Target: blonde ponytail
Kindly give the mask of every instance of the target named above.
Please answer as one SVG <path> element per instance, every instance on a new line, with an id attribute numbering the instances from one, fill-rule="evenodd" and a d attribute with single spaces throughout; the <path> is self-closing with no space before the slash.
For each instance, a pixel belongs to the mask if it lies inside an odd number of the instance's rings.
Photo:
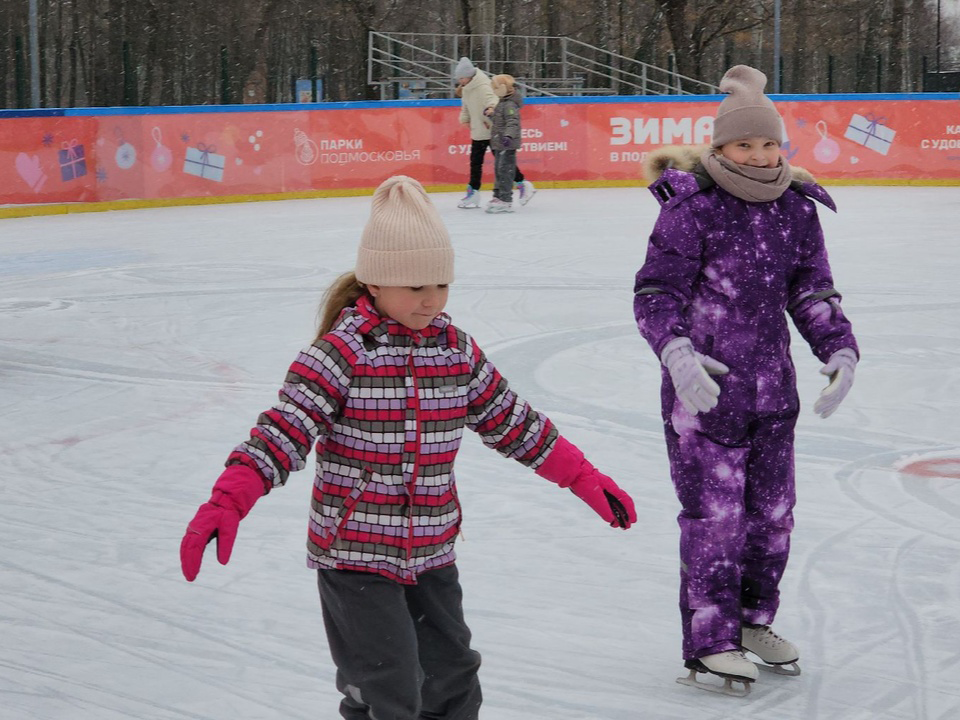
<path id="1" fill-rule="evenodd" d="M 366 288 L 357 279 L 355 274 L 351 271 L 340 276 L 332 283 L 323 296 L 318 314 L 318 331 L 314 343 L 333 329 L 341 313 L 345 308 L 355 305 L 361 296 L 366 293 Z"/>

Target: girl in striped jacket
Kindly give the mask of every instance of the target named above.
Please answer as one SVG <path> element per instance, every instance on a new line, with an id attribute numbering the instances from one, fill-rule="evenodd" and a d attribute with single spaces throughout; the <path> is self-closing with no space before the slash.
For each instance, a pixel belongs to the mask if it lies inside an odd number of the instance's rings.
<path id="1" fill-rule="evenodd" d="M 291 365 L 277 405 L 261 415 L 249 438 L 231 453 L 210 497 L 189 524 L 181 546 L 182 571 L 189 582 L 197 576 L 205 546 L 216 536 L 218 561 L 228 562 L 239 524 L 260 497 L 285 482 L 290 472 L 304 467 L 311 448 L 316 446 L 316 470 L 308 530 L 308 565 L 317 570 L 325 626 L 341 693 L 340 714 L 347 719 L 373 718 L 470 720 L 478 717 L 481 695 L 478 678 L 479 654 L 470 648 L 470 631 L 464 621 L 453 545 L 462 519 L 452 467 L 465 426 L 479 433 L 484 443 L 577 495 L 613 527 L 628 528 L 637 519 L 632 499 L 559 434 L 549 419 L 518 398 L 470 336 L 452 324 L 443 311 L 453 277 L 453 251 L 447 230 L 419 182 L 398 175 L 385 181 L 374 194 L 370 218 L 362 235 L 355 272 L 342 276 L 328 291 L 318 337 Z"/>

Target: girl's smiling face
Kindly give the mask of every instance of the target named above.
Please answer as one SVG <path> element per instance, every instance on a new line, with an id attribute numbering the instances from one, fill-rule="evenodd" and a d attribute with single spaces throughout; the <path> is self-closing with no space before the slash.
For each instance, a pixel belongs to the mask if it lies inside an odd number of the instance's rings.
<path id="1" fill-rule="evenodd" d="M 771 138 L 759 137 L 747 137 L 725 144 L 719 148 L 722 155 L 737 164 L 762 168 L 774 168 L 780 163 L 780 144 Z"/>
<path id="2" fill-rule="evenodd" d="M 442 312 L 448 300 L 449 285 L 429 285 L 414 287 L 404 287 L 367 285 L 367 289 L 374 300 L 374 306 L 381 315 L 387 316 L 413 330 L 424 330 Z"/>

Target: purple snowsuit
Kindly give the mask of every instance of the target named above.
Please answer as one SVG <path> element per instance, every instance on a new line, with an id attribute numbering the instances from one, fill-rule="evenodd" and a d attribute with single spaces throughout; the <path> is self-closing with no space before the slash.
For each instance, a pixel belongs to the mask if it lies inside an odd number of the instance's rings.
<path id="1" fill-rule="evenodd" d="M 634 310 L 639 330 L 659 358 L 665 344 L 677 336 L 689 337 L 695 349 L 729 366 L 730 373 L 714 378 L 721 388 L 718 406 L 707 414 L 690 415 L 676 397 L 668 371 L 662 367 L 662 413 L 673 482 L 680 502 L 681 610 L 685 660 L 740 648 L 741 623 L 772 624 L 779 602 L 778 586 L 787 562 L 795 499 L 793 440 L 799 406 L 786 312 L 821 362 L 843 347 L 857 348 L 850 324 L 840 308 L 813 199 L 835 211 L 833 200 L 817 183 L 796 181 L 773 202 L 746 202 L 721 189 L 699 165 L 689 172 L 669 168 L 649 187 L 662 206 L 648 246 L 645 263 L 636 276 Z"/>

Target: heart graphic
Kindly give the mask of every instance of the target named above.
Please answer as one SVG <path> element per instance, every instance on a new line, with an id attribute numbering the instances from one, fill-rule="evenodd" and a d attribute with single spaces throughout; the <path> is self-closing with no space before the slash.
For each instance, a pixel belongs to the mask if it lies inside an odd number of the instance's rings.
<path id="1" fill-rule="evenodd" d="M 859 162 L 859 158 L 855 156 L 851 156 L 850 159 L 850 163 L 852 164 L 856 164 Z"/>
<path id="2" fill-rule="evenodd" d="M 561 119 L 560 122 L 561 127 L 566 127 L 569 125 L 569 121 L 568 121 L 565 119 Z"/>
<path id="3" fill-rule="evenodd" d="M 21 152 L 16 157 L 15 164 L 17 171 L 20 176 L 30 187 L 35 192 L 39 192 L 46 181 L 47 177 L 40 165 L 40 161 L 37 155 L 29 156 Z"/>

